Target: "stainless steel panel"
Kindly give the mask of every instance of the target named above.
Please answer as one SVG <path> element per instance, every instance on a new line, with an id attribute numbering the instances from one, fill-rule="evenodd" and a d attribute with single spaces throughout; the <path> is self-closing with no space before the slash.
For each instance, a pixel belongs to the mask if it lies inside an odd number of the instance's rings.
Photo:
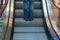
<path id="1" fill-rule="evenodd" d="M 36 18 L 41 18 L 43 13 L 42 14 L 42 10 L 40 9 L 34 9 L 33 12 L 34 10 L 33 15 L 33 17 Z M 24 16 L 24 12 L 23 9 L 16 9 L 15 12 L 15 17 L 20 17 L 20 18 Z"/>
<path id="2" fill-rule="evenodd" d="M 9 13 L 10 4 L 10 0 L 9 0 L 7 5 L 6 6 L 6 7 L 3 13 L 4 13 L 2 17 L 1 16 L 0 21 L 2 21 L 4 21 L 0 23 L 4 23 L 2 25 L 2 30 L 0 38 L 0 40 L 3 40 L 5 36 L 7 29 L 6 31 L 8 21 Z M 5 1 L 6 0 L 2 1 L 5 2 Z M 4 20 L 2 20 L 2 19 L 3 19 Z"/>
<path id="3" fill-rule="evenodd" d="M 23 8 L 23 1 L 16 1 L 15 4 L 15 8 Z M 35 9 L 39 9 L 42 8 L 41 2 L 37 1 L 39 2 L 34 2 L 34 7 Z"/>
<path id="4" fill-rule="evenodd" d="M 30 25 L 35 26 L 33 25 L 38 26 L 42 26 L 43 24 L 43 19 L 41 18 L 34 18 L 33 21 L 25 21 L 24 18 L 15 18 L 15 23 L 14 24 L 18 26 L 18 25 L 23 26 L 21 25 L 26 26 L 32 26 Z"/>

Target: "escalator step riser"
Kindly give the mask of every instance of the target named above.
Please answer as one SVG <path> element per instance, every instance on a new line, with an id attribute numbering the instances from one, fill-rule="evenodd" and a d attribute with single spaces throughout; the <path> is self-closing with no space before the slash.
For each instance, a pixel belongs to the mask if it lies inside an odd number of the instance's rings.
<path id="1" fill-rule="evenodd" d="M 21 1 L 22 2 L 17 1 L 16 3 L 15 1 L 15 8 L 20 9 L 18 8 L 23 9 L 23 2 Z M 42 2 L 34 2 L 34 6 L 33 4 L 34 8 L 34 9 L 38 9 L 42 8 L 41 3 Z"/>
<path id="2" fill-rule="evenodd" d="M 32 21 L 26 21 L 22 18 L 15 18 L 15 23 L 14 23 L 16 27 L 16 25 L 19 26 L 17 25 L 23 26 L 21 25 L 26 26 L 43 26 L 43 19 L 41 18 L 34 18 L 34 20 Z"/>
<path id="3" fill-rule="evenodd" d="M 15 12 L 15 17 L 18 18 L 23 18 L 24 17 L 24 13 L 23 9 L 16 9 Z M 33 13 L 33 17 L 36 18 L 42 18 L 43 16 L 42 17 L 42 13 L 43 15 L 42 10 L 38 9 L 35 9 Z"/>

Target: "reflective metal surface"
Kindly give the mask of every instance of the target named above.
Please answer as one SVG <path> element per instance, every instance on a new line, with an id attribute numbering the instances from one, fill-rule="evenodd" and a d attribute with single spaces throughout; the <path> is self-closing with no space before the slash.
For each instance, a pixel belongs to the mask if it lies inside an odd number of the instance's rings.
<path id="1" fill-rule="evenodd" d="M 53 36 L 59 37 L 60 38 L 60 31 L 57 25 L 56 20 L 55 20 L 56 17 L 54 16 L 56 14 L 52 13 L 52 9 L 51 9 L 51 0 L 46 0 L 46 4 L 47 4 L 47 12 L 48 12 L 48 17 L 49 17 L 48 19 L 49 19 L 49 22 L 50 22 L 52 30 L 53 29 L 53 32 L 50 32 L 53 33 Z M 57 35 L 59 35 L 57 36 Z M 54 32 L 54 33 L 53 32 Z"/>
<path id="2" fill-rule="evenodd" d="M 51 2 L 48 0 L 42 0 L 44 13 L 45 20 L 49 31 L 52 37 L 54 39 L 53 37 L 56 36 L 56 35 L 51 25 L 49 17 L 47 10 L 47 8 L 46 4 L 50 5 L 48 4 Z M 48 3 L 46 3 L 47 1 Z M 49 11 L 51 11 L 50 9 Z M 49 7 L 50 7 L 51 6 L 49 6 Z M 51 14 L 51 13 L 50 12 L 50 14 Z M 49 2 L 48 2 L 48 1 L 49 1 Z"/>
<path id="3" fill-rule="evenodd" d="M 10 12 L 8 13 L 10 13 L 8 26 L 5 38 L 4 40 L 11 40 L 10 37 L 11 39 L 11 35 L 13 24 L 13 19 L 14 7 L 14 0 L 10 0 Z"/>
<path id="4" fill-rule="evenodd" d="M 10 1 L 8 1 L 8 3 L 3 13 L 2 19 L 3 17 L 3 21 L 2 28 L 3 26 L 2 31 L 0 38 L 0 40 L 4 40 L 4 37 L 6 32 L 8 21 L 9 13 Z"/>
<path id="5" fill-rule="evenodd" d="M 40 18 L 41 17 L 42 19 L 43 15 L 42 16 L 43 13 L 41 9 L 34 9 L 33 12 L 33 17 L 36 18 Z M 16 9 L 15 12 L 15 17 L 18 18 L 18 17 L 23 18 L 24 16 L 24 10 L 22 9 Z"/>

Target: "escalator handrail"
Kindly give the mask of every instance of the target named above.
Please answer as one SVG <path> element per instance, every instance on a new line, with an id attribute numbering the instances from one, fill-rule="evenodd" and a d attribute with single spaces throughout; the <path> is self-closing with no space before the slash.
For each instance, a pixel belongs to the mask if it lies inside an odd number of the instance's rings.
<path id="1" fill-rule="evenodd" d="M 14 17 L 13 19 L 14 13 L 14 0 L 10 0 L 11 4 L 10 2 L 10 12 L 8 13 L 10 13 L 9 17 L 9 21 L 7 31 L 5 36 L 5 40 L 11 40 L 12 34 L 11 36 L 13 29 L 12 31 L 13 25 L 13 21 Z"/>
<path id="2" fill-rule="evenodd" d="M 59 40 L 56 34 L 56 33 L 52 27 L 53 27 L 51 22 L 50 21 L 50 16 L 51 14 L 52 17 L 52 12 L 50 2 L 50 0 L 42 0 L 43 8 L 44 16 L 46 24 L 46 25 L 51 36 L 53 40 L 57 40 L 55 39 Z M 49 16 L 49 12 L 50 14 Z M 51 8 L 48 8 L 49 7 Z M 49 9 L 51 10 L 48 10 Z"/>
<path id="3" fill-rule="evenodd" d="M 53 0 L 52 1 L 52 2 L 54 5 L 55 6 L 59 9 L 60 9 L 60 6 Z"/>
<path id="4" fill-rule="evenodd" d="M 2 17 L 2 15 L 7 5 L 6 1 L 5 3 L 6 0 L 2 0 L 2 6 L 0 10 L 0 17 Z"/>
<path id="5" fill-rule="evenodd" d="M 4 11 L 4 10 L 6 7 L 6 5 L 2 5 L 2 8 L 0 10 L 0 17 L 2 17 L 2 15 Z"/>
<path id="6" fill-rule="evenodd" d="M 46 0 L 42 0 L 42 4 L 43 8 L 44 16 L 47 27 L 52 38 L 54 36 L 53 33 L 55 34 L 51 27 L 51 25 L 49 21 L 47 10 L 46 4 Z"/>
<path id="7" fill-rule="evenodd" d="M 5 16 L 3 16 L 4 20 L 3 18 L 3 23 L 2 26 L 3 24 L 2 28 L 3 26 L 2 31 L 0 38 L 0 40 L 4 40 L 7 29 L 8 25 L 7 27 L 8 23 L 9 16 L 10 6 L 10 0 L 8 0 L 8 2 L 6 6 L 6 9 L 5 7 L 3 14 L 4 12 Z M 6 13 L 7 14 L 5 14 L 5 13 Z"/>
<path id="8" fill-rule="evenodd" d="M 51 4 L 51 0 L 46 0 L 47 9 L 49 21 L 51 25 L 51 27 L 54 32 L 54 34 L 52 33 L 54 36 L 52 37 L 56 36 L 58 40 L 59 38 L 60 40 L 60 31 L 58 27 L 57 26 L 56 20 L 54 19 L 54 15 L 52 11 Z"/>

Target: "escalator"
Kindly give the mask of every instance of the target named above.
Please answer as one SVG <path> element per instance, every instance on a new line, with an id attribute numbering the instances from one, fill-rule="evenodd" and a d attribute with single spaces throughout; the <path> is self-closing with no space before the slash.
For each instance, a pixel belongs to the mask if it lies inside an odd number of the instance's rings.
<path id="1" fill-rule="evenodd" d="M 13 28 L 13 36 L 12 40 L 52 40 L 51 36 L 50 35 L 46 25 L 45 22 L 43 10 L 42 4 L 42 0 L 34 0 L 34 2 L 33 9 L 34 7 L 33 12 L 33 20 L 29 21 L 26 21 L 24 18 L 24 8 L 23 4 L 24 6 L 23 0 L 14 0 L 15 3 L 14 6 L 15 4 L 14 9 L 14 21 L 13 25 L 14 23 Z"/>

